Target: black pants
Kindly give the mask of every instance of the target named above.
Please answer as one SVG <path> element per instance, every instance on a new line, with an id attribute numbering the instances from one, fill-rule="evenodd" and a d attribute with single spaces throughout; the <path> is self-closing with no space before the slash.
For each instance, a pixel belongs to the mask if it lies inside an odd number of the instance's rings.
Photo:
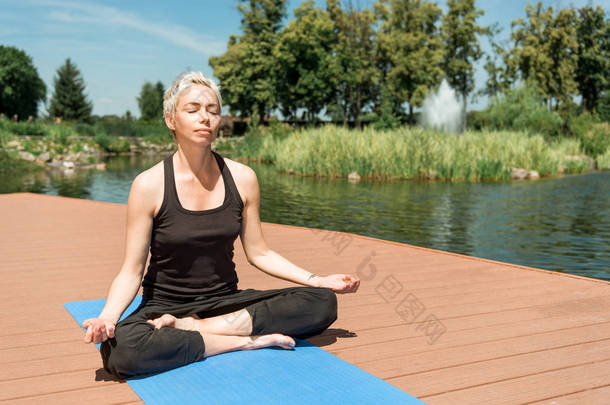
<path id="1" fill-rule="evenodd" d="M 121 378 L 125 378 L 137 375 L 164 371 L 197 361 L 204 357 L 205 343 L 200 333 L 196 331 L 188 331 L 167 327 L 156 329 L 146 321 L 168 313 L 177 317 L 184 317 L 195 313 L 201 318 L 207 318 L 229 313 L 245 308 L 252 317 L 252 335 L 279 333 L 302 339 L 320 334 L 337 319 L 337 297 L 331 289 L 312 287 L 290 287 L 285 289 L 262 290 L 247 289 L 220 296 L 199 298 L 189 302 L 166 301 L 157 298 L 144 300 L 136 310 L 117 325 L 115 332 L 115 337 L 102 343 L 100 350 L 106 371 Z"/>

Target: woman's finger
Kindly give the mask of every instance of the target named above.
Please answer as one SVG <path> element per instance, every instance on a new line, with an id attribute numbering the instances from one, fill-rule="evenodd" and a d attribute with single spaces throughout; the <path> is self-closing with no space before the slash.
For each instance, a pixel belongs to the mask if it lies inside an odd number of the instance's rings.
<path id="1" fill-rule="evenodd" d="M 114 338 L 115 325 L 107 325 L 107 336 L 110 338 Z"/>

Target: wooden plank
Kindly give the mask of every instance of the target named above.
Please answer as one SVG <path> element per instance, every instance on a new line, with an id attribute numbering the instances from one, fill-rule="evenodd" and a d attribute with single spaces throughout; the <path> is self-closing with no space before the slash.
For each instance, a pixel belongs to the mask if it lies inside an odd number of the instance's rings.
<path id="1" fill-rule="evenodd" d="M 514 355 L 482 361 L 472 361 L 468 353 L 462 353 L 459 360 L 454 357 L 453 361 L 463 363 L 452 367 L 445 366 L 441 369 L 386 379 L 393 384 L 409 387 L 409 392 L 419 397 L 425 397 L 482 385 L 529 375 L 533 375 L 541 373 L 610 359 L 610 338 L 591 342 L 581 342 L 556 348 Z M 579 332 L 572 331 L 572 335 Z"/>
<path id="2" fill-rule="evenodd" d="M 511 331 L 517 327 L 509 326 L 498 332 L 498 336 L 494 337 L 484 335 L 485 330 L 476 330 L 466 331 L 454 340 L 448 340 L 432 345 L 427 345 L 423 336 L 412 339 L 396 340 L 385 344 L 395 348 L 393 355 L 386 353 L 361 361 L 352 360 L 353 364 L 366 369 L 383 379 L 415 374 L 452 367 L 471 362 L 476 362 L 528 353 L 566 346 L 571 346 L 604 339 L 609 336 L 610 324 L 601 324 L 579 325 L 564 318 L 565 324 L 560 324 L 555 326 L 563 326 L 571 324 L 572 328 L 560 328 L 539 333 L 525 329 Z M 347 356 L 343 353 L 334 353 L 347 361 L 358 355 Z M 366 353 L 370 350 L 368 346 L 359 346 L 360 351 Z M 545 325 L 541 330 L 553 327 Z"/>
<path id="3" fill-rule="evenodd" d="M 96 381 L 95 377 L 96 373 L 95 370 L 78 370 L 76 371 L 65 371 L 58 374 L 29 377 L 20 379 L 0 382 L 0 400 L 11 400 L 62 392 L 80 390 L 88 388 L 116 385 L 117 381 Z"/>
<path id="4" fill-rule="evenodd" d="M 572 405 L 595 404 L 607 404 L 610 397 L 610 385 L 606 385 L 601 387 L 589 389 L 574 393 L 551 398 L 540 401 L 531 402 L 527 405 Z"/>
<path id="5" fill-rule="evenodd" d="M 592 389 L 602 386 L 607 385 L 610 380 L 610 359 L 546 372 L 478 386 L 431 396 L 423 396 L 419 398 L 430 405 L 443 405 L 483 403 L 490 405 L 509 405 L 532 402 L 544 398 L 569 394 L 581 390 Z"/>
<path id="6" fill-rule="evenodd" d="M 17 405 L 37 405 L 41 404 L 56 405 L 60 405 L 82 403 L 90 403 L 98 405 L 123 404 L 144 404 L 131 388 L 126 384 L 118 384 L 113 384 L 90 388 L 63 391 L 40 395 L 32 395 L 16 399 L 11 399 L 11 403 Z"/>

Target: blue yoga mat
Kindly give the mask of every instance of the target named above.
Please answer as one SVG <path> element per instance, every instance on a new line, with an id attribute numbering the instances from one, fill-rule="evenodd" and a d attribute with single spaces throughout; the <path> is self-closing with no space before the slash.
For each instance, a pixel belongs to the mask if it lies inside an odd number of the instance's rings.
<path id="1" fill-rule="evenodd" d="M 421 405 L 425 403 L 382 380 L 304 340 L 296 339 L 295 351 L 272 347 L 254 350 L 229 352 L 205 358 L 198 362 L 165 372 L 144 377 L 127 379 L 128 384 L 146 404 L 200 404 L 293 404 L 297 405 L 332 404 L 369 404 L 373 403 Z M 106 300 L 92 300 L 66 303 L 65 307 L 80 325 L 86 319 L 98 316 Z M 137 308 L 141 300 L 139 295 L 125 311 L 126 316 Z"/>

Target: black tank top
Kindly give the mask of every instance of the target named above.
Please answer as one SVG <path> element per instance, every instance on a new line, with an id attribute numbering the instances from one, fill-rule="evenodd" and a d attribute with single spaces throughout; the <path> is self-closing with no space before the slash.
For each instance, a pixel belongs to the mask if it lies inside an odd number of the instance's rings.
<path id="1" fill-rule="evenodd" d="M 149 267 L 142 283 L 144 298 L 165 298 L 181 300 L 191 300 L 196 298 L 227 294 L 236 291 L 238 280 L 233 259 L 233 245 L 241 230 L 243 203 L 229 170 L 221 156 L 212 151 L 221 171 L 225 190 L 224 202 L 221 206 L 206 210 L 194 211 L 183 208 L 178 199 L 174 174 L 172 155 L 164 159 L 164 195 L 162 204 L 158 213 L 153 220 L 150 248 L 151 256 Z"/>

